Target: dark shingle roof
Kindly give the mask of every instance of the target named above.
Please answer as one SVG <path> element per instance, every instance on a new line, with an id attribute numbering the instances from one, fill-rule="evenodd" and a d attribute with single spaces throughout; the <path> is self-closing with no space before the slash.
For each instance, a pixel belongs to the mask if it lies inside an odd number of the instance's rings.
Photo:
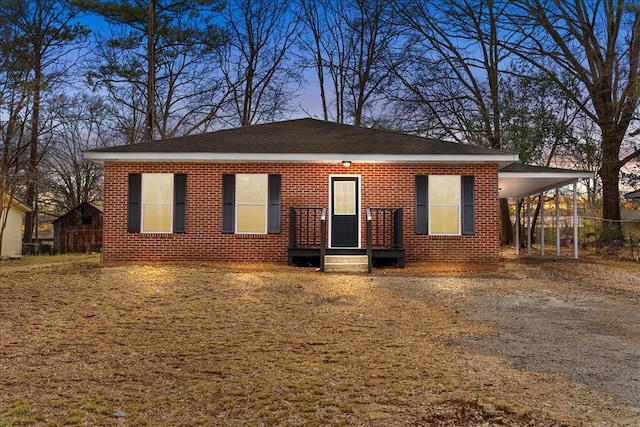
<path id="1" fill-rule="evenodd" d="M 306 118 L 230 129 L 163 140 L 159 140 L 88 151 L 90 153 L 262 153 L 285 154 L 289 153 L 312 154 L 335 154 L 432 155 L 490 155 L 511 154 L 509 152 L 421 137 L 395 132 L 353 126 Z"/>

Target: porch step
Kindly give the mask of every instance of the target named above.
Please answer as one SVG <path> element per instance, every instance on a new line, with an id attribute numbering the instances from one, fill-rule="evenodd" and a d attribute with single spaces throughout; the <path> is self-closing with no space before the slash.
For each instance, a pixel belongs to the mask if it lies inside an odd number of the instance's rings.
<path id="1" fill-rule="evenodd" d="M 324 261 L 325 272 L 368 272 L 368 260 L 367 255 L 326 255 Z"/>

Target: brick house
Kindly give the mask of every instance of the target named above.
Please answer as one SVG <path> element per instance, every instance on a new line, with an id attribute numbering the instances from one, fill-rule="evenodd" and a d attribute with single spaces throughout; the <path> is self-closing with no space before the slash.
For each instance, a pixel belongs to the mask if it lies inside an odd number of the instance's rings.
<path id="1" fill-rule="evenodd" d="M 224 261 L 296 262 L 301 259 L 318 260 L 321 267 L 331 254 L 367 255 L 369 263 L 386 258 L 395 259 L 401 267 L 406 262 L 438 261 L 467 262 L 497 262 L 499 255 L 499 169 L 519 160 L 516 153 L 310 119 L 299 119 L 84 152 L 86 158 L 104 164 L 103 261 L 211 260 Z"/>

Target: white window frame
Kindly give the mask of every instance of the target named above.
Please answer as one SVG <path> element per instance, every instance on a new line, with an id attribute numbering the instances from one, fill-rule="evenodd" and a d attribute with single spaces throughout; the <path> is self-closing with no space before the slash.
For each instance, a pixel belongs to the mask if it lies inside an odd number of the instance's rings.
<path id="1" fill-rule="evenodd" d="M 234 223 L 235 234 L 244 235 L 268 234 L 269 200 L 269 174 L 235 174 L 235 180 L 234 209 L 235 214 Z M 264 203 L 238 203 L 239 179 L 244 176 L 261 176 L 265 177 L 264 198 Z M 255 231 L 238 231 L 239 217 L 239 206 L 264 206 L 265 210 L 264 221 L 264 231 L 259 232 Z"/>
<path id="2" fill-rule="evenodd" d="M 152 234 L 173 234 L 174 210 L 173 208 L 175 200 L 174 189 L 174 173 L 143 173 L 141 176 L 141 216 L 140 220 L 141 222 L 140 227 L 141 233 Z M 153 176 L 158 176 L 161 175 L 166 175 L 171 177 L 171 198 L 170 202 L 145 202 L 145 180 Z M 145 207 L 148 205 L 154 205 L 156 206 L 169 205 L 170 219 L 169 230 L 165 231 L 146 231 L 144 222 L 145 214 Z"/>
<path id="3" fill-rule="evenodd" d="M 428 235 L 435 236 L 462 236 L 462 175 L 429 175 L 427 181 L 428 201 L 428 217 L 427 221 L 428 225 Z M 431 188 L 433 177 L 458 177 L 458 190 L 459 194 L 458 199 L 459 199 L 457 204 L 432 204 L 432 197 L 433 193 Z M 432 231 L 432 227 L 433 221 L 432 222 L 433 207 L 457 207 L 458 209 L 457 222 L 458 228 L 456 233 L 436 233 Z"/>

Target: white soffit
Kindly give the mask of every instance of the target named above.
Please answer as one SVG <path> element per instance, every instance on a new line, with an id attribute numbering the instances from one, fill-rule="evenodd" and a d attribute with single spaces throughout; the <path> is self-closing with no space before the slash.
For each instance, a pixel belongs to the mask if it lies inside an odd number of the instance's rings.
<path id="1" fill-rule="evenodd" d="M 520 199 L 525 197 L 539 194 L 541 192 L 565 186 L 581 180 L 594 178 L 594 174 L 590 172 L 572 171 L 565 171 L 561 172 L 499 172 L 499 198 L 507 198 Z"/>

